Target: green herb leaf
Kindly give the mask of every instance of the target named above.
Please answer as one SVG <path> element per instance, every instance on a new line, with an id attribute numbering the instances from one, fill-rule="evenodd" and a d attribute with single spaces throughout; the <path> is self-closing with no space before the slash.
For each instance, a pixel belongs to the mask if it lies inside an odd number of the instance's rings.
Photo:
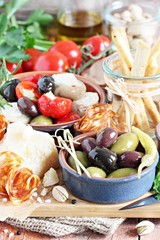
<path id="1" fill-rule="evenodd" d="M 10 27 L 12 28 L 9 28 L 4 38 L 5 38 L 6 43 L 11 46 L 15 46 L 20 47 L 25 46 L 25 42 L 24 31 L 22 28 Z"/>
<path id="2" fill-rule="evenodd" d="M 8 18 L 9 19 L 24 5 L 28 2 L 30 1 L 28 0 L 10 0 L 10 2 L 6 4 L 6 10 Z"/>
<path id="3" fill-rule="evenodd" d="M 43 36 L 41 28 L 38 22 L 35 22 L 31 25 L 27 26 L 26 30 L 30 36 L 32 38 L 37 39 L 35 38 L 42 39 L 44 38 L 44 34 Z"/>
<path id="4" fill-rule="evenodd" d="M 52 22 L 53 20 L 53 16 L 49 14 L 43 12 L 45 11 L 41 9 L 38 9 L 36 10 L 29 16 L 27 20 L 22 23 L 27 25 L 32 24 L 36 22 L 37 22 L 41 25 L 46 25 Z"/>
<path id="5" fill-rule="evenodd" d="M 156 198 L 160 200 L 160 173 L 159 171 L 156 175 L 155 180 L 154 178 L 153 190 L 155 190 L 156 194 Z"/>
<path id="6" fill-rule="evenodd" d="M 9 55 L 5 57 L 6 61 L 11 62 L 19 62 L 21 60 L 26 60 L 30 58 L 31 57 L 27 54 L 21 49 L 17 49 L 14 51 Z"/>
<path id="7" fill-rule="evenodd" d="M 7 14 L 4 13 L 0 15 L 0 36 L 2 36 L 6 30 L 8 25 L 8 23 Z"/>
<path id="8" fill-rule="evenodd" d="M 25 54 L 25 52 L 21 49 L 17 49 L 17 47 L 15 46 L 10 46 L 6 44 L 2 44 L 1 46 L 0 44 L 0 59 L 1 59 L 5 58 L 6 61 L 13 62 L 19 62 L 21 60 L 25 60 L 29 59 L 29 55 Z"/>

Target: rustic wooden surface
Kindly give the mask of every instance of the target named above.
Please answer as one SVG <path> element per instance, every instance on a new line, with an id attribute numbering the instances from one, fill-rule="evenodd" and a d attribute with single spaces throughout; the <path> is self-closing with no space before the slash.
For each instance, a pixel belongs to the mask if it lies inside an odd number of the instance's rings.
<path id="1" fill-rule="evenodd" d="M 66 236 L 57 238 L 53 237 L 49 237 L 49 236 L 31 232 L 29 232 L 23 229 L 18 229 L 2 222 L 0 222 L 0 240 L 44 240 L 42 239 L 49 240 L 152 240 L 159 240 L 160 238 L 160 219 L 146 219 L 149 220 L 155 224 L 155 227 L 153 231 L 149 234 L 141 236 L 138 236 L 136 231 L 136 227 L 135 227 L 138 222 L 143 220 L 145 219 L 126 219 L 119 227 L 115 233 L 110 235 L 103 235 L 89 231 L 83 233 L 79 235 L 73 234 Z M 21 230 L 21 234 L 17 236 L 17 230 Z M 13 237 L 9 237 L 12 232 Z M 6 234 L 6 230 L 8 231 Z"/>

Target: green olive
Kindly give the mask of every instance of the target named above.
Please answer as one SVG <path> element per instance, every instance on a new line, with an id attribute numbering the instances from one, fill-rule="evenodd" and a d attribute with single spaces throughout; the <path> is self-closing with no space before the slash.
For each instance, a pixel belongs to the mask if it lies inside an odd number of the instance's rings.
<path id="1" fill-rule="evenodd" d="M 90 174 L 91 177 L 106 178 L 107 175 L 106 175 L 105 171 L 100 168 L 91 166 L 92 167 L 88 167 L 87 169 Z"/>
<path id="2" fill-rule="evenodd" d="M 82 151 L 76 151 L 76 155 L 78 159 L 86 169 L 88 167 L 90 166 L 90 162 L 89 161 L 86 153 Z M 76 170 L 77 170 L 74 158 L 70 155 L 68 158 L 68 162 L 69 166 Z"/>
<path id="3" fill-rule="evenodd" d="M 133 168 L 120 168 L 122 169 L 118 169 L 114 171 L 108 175 L 108 178 L 116 178 L 127 177 L 133 175 L 137 173 L 137 169 Z"/>
<path id="4" fill-rule="evenodd" d="M 125 133 L 119 136 L 116 142 L 112 145 L 111 150 L 111 151 L 117 153 L 115 154 L 119 155 L 127 151 L 135 151 L 136 147 L 137 148 L 139 141 L 139 140 L 136 134 L 135 133 L 127 132 L 129 133 Z"/>
<path id="5" fill-rule="evenodd" d="M 39 125 L 49 125 L 53 124 L 53 122 L 52 118 L 41 115 L 38 115 L 38 116 L 32 119 L 30 123 L 30 124 Z"/>

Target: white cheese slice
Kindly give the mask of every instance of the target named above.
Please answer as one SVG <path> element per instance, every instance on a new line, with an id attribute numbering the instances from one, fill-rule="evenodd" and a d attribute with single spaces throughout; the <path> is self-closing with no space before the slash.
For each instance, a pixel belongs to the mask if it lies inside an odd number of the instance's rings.
<path id="1" fill-rule="evenodd" d="M 16 122 L 8 125 L 7 131 L 3 138 L 0 142 L 0 152 L 5 151 L 11 151 L 17 154 L 22 157 L 24 161 L 23 166 L 27 167 L 33 171 L 33 173 L 41 177 L 52 167 L 56 169 L 59 165 L 58 158 L 58 152 L 53 138 L 49 133 L 37 131 L 33 129 L 32 130 L 32 126 L 26 125 L 20 122 Z"/>

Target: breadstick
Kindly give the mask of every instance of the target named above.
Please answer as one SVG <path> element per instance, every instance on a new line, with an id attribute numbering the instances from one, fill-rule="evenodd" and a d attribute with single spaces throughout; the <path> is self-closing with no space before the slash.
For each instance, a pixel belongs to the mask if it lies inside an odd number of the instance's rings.
<path id="1" fill-rule="evenodd" d="M 151 97 L 146 97 L 144 98 L 143 99 L 143 100 L 147 109 L 148 112 L 153 121 L 153 122 L 156 126 L 158 123 L 159 121 L 160 123 L 160 115 L 157 109 L 156 105 Z"/>
<path id="2" fill-rule="evenodd" d="M 131 71 L 131 76 L 141 77 L 145 75 L 145 72 L 147 65 L 150 53 L 150 46 L 143 41 L 139 41 L 137 47 L 134 58 L 133 65 Z"/>
<path id="3" fill-rule="evenodd" d="M 138 98 L 140 99 L 136 99 L 137 106 L 139 107 L 139 113 L 135 113 L 134 117 L 135 125 L 136 126 L 142 130 L 142 131 L 147 132 L 150 130 L 150 127 L 147 115 L 144 104 L 142 100 L 143 99 Z"/>
<path id="4" fill-rule="evenodd" d="M 129 70 L 130 71 L 132 67 L 133 61 L 132 55 L 129 49 L 126 45 L 126 41 L 124 41 L 120 31 L 122 31 L 117 29 L 113 30 L 112 34 L 112 38 L 116 46 L 118 52 L 121 57 L 119 58 L 123 58 Z"/>

